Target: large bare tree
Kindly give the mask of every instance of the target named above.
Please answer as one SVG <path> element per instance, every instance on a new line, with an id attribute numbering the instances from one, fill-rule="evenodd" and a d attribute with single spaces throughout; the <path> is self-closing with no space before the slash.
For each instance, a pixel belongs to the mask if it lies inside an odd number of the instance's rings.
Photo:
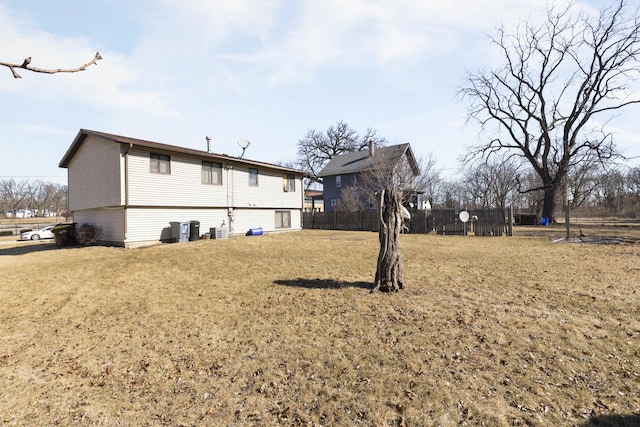
<path id="1" fill-rule="evenodd" d="M 299 168 L 308 172 L 310 177 L 309 184 L 322 181 L 317 175 L 323 168 L 334 156 L 350 152 L 358 151 L 367 147 L 371 141 L 377 146 L 381 146 L 386 145 L 387 141 L 384 137 L 379 136 L 375 130 L 368 128 L 363 134 L 359 134 L 342 121 L 340 121 L 331 126 L 324 132 L 317 131 L 313 129 L 309 130 L 305 136 L 298 141 L 298 155 L 296 164 Z"/>
<path id="2" fill-rule="evenodd" d="M 507 151 L 528 161 L 540 179 L 540 185 L 534 188 L 523 188 L 522 191 L 544 190 L 543 216 L 551 219 L 554 214 L 557 193 L 563 188 L 568 170 L 595 155 L 602 162 L 619 155 L 613 142 L 613 135 L 607 132 L 604 125 L 615 114 L 627 106 L 640 102 L 639 92 L 633 93 L 633 85 L 640 72 L 640 22 L 637 10 L 630 10 L 631 2 L 620 0 L 615 5 L 603 8 L 595 15 L 579 10 L 575 2 L 560 10 L 549 5 L 543 23 L 525 22 L 510 32 L 501 27 L 492 41 L 501 53 L 504 64 L 492 70 L 469 73 L 459 94 L 469 101 L 469 118 L 479 122 L 486 138 L 469 152 L 467 159 L 490 156 L 495 153 Z"/>

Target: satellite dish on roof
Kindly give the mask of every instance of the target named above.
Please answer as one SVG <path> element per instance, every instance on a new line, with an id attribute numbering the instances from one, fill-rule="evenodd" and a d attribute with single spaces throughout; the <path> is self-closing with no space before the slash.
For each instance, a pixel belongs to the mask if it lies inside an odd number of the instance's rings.
<path id="1" fill-rule="evenodd" d="M 245 151 L 251 144 L 252 143 L 248 140 L 244 139 L 239 139 L 237 142 L 240 147 L 242 148 L 242 152 L 240 156 L 241 159 L 244 155 Z"/>

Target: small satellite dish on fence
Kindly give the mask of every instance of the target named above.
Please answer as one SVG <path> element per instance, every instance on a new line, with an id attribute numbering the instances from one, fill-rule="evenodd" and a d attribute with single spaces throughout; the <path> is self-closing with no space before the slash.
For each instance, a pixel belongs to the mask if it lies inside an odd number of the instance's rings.
<path id="1" fill-rule="evenodd" d="M 470 217 L 470 216 L 469 212 L 465 211 L 461 211 L 459 214 L 459 218 L 463 224 L 463 235 L 466 236 L 467 234 L 467 227 L 466 223 L 469 221 Z"/>

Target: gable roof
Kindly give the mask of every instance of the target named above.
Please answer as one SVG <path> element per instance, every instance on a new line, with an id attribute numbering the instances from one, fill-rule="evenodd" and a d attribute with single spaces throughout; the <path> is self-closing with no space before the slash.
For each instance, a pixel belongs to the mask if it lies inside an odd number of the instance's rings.
<path id="1" fill-rule="evenodd" d="M 409 143 L 375 148 L 373 158 L 368 149 L 347 153 L 333 157 L 317 176 L 322 177 L 358 173 L 370 170 L 374 167 L 374 159 L 378 157 L 384 159 L 384 162 L 395 166 L 406 155 L 413 172 L 416 177 L 419 173 L 419 169 Z"/>
<path id="2" fill-rule="evenodd" d="M 236 157 L 166 144 L 133 138 L 102 132 L 84 129 L 80 129 L 76 137 L 59 163 L 59 167 L 63 168 L 67 168 L 71 160 L 82 144 L 88 136 L 96 136 L 120 144 L 125 144 L 132 147 L 142 147 L 151 150 L 160 151 L 164 153 L 176 153 L 208 160 L 227 161 L 278 170 L 291 173 L 304 175 L 305 173 L 299 170 L 269 163 Z"/>

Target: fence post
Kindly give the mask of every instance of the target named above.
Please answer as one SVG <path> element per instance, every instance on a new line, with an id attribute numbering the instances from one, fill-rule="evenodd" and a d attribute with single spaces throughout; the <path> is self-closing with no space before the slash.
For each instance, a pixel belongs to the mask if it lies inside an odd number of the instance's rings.
<path id="1" fill-rule="evenodd" d="M 509 208 L 508 230 L 508 236 L 511 237 L 513 236 L 513 224 L 514 218 L 513 205 L 510 205 Z"/>

